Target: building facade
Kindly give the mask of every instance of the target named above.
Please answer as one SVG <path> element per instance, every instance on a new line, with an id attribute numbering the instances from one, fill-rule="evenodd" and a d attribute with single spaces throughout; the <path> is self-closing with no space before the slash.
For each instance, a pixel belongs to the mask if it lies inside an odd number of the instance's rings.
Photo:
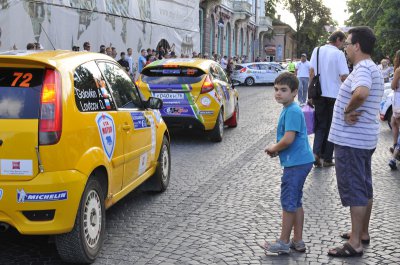
<path id="1" fill-rule="evenodd" d="M 199 52 L 211 56 L 215 53 L 221 56 L 227 56 L 229 57 L 246 55 L 249 61 L 253 61 L 255 57 L 264 55 L 264 48 L 265 34 L 272 31 L 272 20 L 265 16 L 265 0 L 243 0 L 239 1 L 225 0 L 201 0 L 199 10 L 200 46 Z"/>
<path id="2" fill-rule="evenodd" d="M 291 26 L 280 21 L 280 16 L 278 16 L 278 19 L 273 21 L 273 33 L 272 38 L 268 38 L 266 35 L 264 41 L 265 45 L 264 48 L 265 54 L 265 58 L 269 61 L 275 61 L 280 62 L 296 58 L 297 50 L 297 44 L 295 38 L 295 30 L 292 29 Z"/>

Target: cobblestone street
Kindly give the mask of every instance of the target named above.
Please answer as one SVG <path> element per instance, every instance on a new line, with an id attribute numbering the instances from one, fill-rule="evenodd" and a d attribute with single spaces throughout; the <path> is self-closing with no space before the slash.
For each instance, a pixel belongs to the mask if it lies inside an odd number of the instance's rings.
<path id="1" fill-rule="evenodd" d="M 226 128 L 222 143 L 212 143 L 202 133 L 183 131 L 172 131 L 171 155 L 172 159 L 171 181 L 168 190 L 162 194 L 140 191 L 135 191 L 107 211 L 107 237 L 102 251 L 95 264 L 267 264 L 399 264 L 400 218 L 399 208 L 400 200 L 400 172 L 391 171 L 387 164 L 390 153 L 387 148 L 391 145 L 391 133 L 386 123 L 382 123 L 378 147 L 373 157 L 374 203 L 370 230 L 371 241 L 362 258 L 340 259 L 327 256 L 328 249 L 345 243 L 338 234 L 350 228 L 349 208 L 342 207 L 338 195 L 334 168 L 318 168 L 312 170 L 305 184 L 303 204 L 305 212 L 304 239 L 307 246 L 307 253 L 294 253 L 278 256 L 266 256 L 257 243 L 266 240 L 274 240 L 280 234 L 281 210 L 279 197 L 281 170 L 278 158 L 269 158 L 263 151 L 266 145 L 275 141 L 276 125 L 281 106 L 274 101 L 272 87 L 258 86 L 254 87 L 239 87 L 240 117 L 239 127 L 232 129 Z M 43 236 L 21 236 L 13 230 L 0 234 L 0 264 L 61 264 L 51 237 Z"/>

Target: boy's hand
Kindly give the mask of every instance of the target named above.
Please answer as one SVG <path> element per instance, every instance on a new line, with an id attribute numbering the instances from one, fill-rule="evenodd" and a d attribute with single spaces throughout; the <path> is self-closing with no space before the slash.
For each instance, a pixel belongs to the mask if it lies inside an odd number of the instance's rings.
<path id="1" fill-rule="evenodd" d="M 265 149 L 265 151 L 270 157 L 274 157 L 278 156 L 278 152 L 275 152 L 273 146 L 273 145 L 269 146 Z"/>

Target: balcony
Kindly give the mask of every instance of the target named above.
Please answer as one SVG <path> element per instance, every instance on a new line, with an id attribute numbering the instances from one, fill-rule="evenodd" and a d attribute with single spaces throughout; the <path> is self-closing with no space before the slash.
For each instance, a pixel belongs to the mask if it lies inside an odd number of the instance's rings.
<path id="1" fill-rule="evenodd" d="M 232 4 L 233 9 L 234 13 L 235 20 L 247 20 L 251 17 L 253 16 L 252 11 L 252 4 L 251 4 L 246 1 L 233 1 Z"/>
<path id="2" fill-rule="evenodd" d="M 272 23 L 272 19 L 270 17 L 262 16 L 263 17 L 259 17 L 257 32 L 258 36 L 261 33 L 265 34 L 266 33 L 267 33 L 273 29 Z"/>

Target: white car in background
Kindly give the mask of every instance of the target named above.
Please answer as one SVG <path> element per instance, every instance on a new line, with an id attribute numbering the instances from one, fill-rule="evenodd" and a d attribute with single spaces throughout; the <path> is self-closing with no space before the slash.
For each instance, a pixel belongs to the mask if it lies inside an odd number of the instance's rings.
<path id="1" fill-rule="evenodd" d="M 253 63 L 248 63 L 240 64 L 236 65 L 231 75 L 231 79 L 245 85 L 250 86 L 261 83 L 273 83 L 278 75 L 286 71 L 279 65 L 275 63 L 265 62 L 255 62 Z"/>
<path id="2" fill-rule="evenodd" d="M 380 104 L 380 119 L 383 121 L 387 121 L 388 125 L 391 130 L 391 123 L 390 125 L 392 114 L 393 114 L 392 107 L 394 96 L 394 92 L 391 87 L 391 83 L 390 82 L 384 84 L 384 92 L 381 103 Z"/>

